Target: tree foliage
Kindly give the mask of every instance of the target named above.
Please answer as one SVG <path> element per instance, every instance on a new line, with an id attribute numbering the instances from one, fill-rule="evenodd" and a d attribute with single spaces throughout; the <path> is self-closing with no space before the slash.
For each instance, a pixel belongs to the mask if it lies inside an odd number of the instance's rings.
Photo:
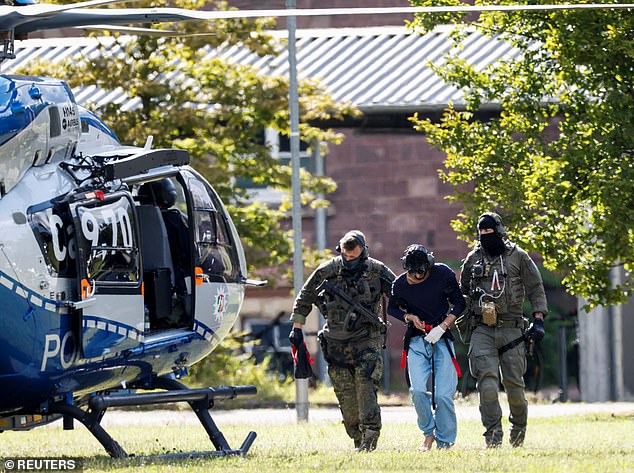
<path id="1" fill-rule="evenodd" d="M 631 294 L 634 257 L 634 28 L 634 14 L 628 10 L 601 9 L 584 11 L 504 12 L 482 13 L 476 21 L 465 25 L 459 15 L 434 16 L 421 14 L 411 25 L 425 31 L 441 21 L 455 22 L 454 40 L 458 43 L 468 28 L 473 28 L 495 40 L 500 37 L 522 52 L 516 59 L 500 61 L 480 70 L 467 61 L 452 57 L 435 71 L 445 80 L 461 88 L 465 93 L 467 108 L 459 109 L 449 106 L 439 123 L 414 117 L 417 128 L 426 133 L 430 142 L 447 153 L 446 169 L 440 171 L 443 179 L 455 188 L 453 199 L 465 207 L 453 226 L 466 239 L 473 237 L 476 217 L 483 211 L 497 210 L 510 226 L 514 236 L 524 247 L 542 254 L 546 268 L 565 271 L 564 283 L 573 294 L 584 296 L 591 305 L 623 301 Z M 475 113 L 482 104 L 500 104 L 499 117 L 486 121 L 475 120 Z M 625 277 L 620 285 L 611 283 L 611 269 L 623 265 Z M 414 5 L 460 4 L 458 1 L 411 0 Z M 493 2 L 497 4 L 536 3 L 514 0 Z"/>
<path id="2" fill-rule="evenodd" d="M 213 52 L 237 46 L 260 56 L 275 54 L 286 45 L 266 34 L 266 29 L 272 26 L 272 19 L 241 20 L 191 22 L 157 26 L 185 35 L 165 37 L 145 35 L 131 38 L 107 32 L 97 53 L 76 62 L 31 64 L 23 73 L 38 75 L 53 75 L 67 80 L 71 87 L 93 86 L 106 90 L 124 90 L 129 99 L 136 99 L 140 106 L 128 110 L 113 102 L 101 107 L 87 105 L 110 125 L 123 143 L 143 146 L 148 135 L 154 135 L 154 147 L 175 147 L 188 150 L 194 167 L 206 177 L 227 205 L 244 243 L 251 268 L 275 266 L 290 259 L 292 239 L 282 223 L 288 212 L 288 198 L 277 208 L 250 200 L 245 190 L 235 185 L 239 177 L 289 193 L 292 169 L 273 157 L 263 140 L 263 129 L 272 128 L 283 134 L 289 135 L 288 83 L 284 77 L 264 76 L 257 68 L 239 64 Z M 303 141 L 326 144 L 340 141 L 342 136 L 330 130 L 323 130 L 309 124 L 322 119 L 338 118 L 356 111 L 349 105 L 335 103 L 316 82 L 305 81 L 300 84 L 300 130 Z M 301 171 L 303 205 L 324 205 L 314 196 L 333 192 L 335 185 L 331 179 Z M 203 0 L 179 0 L 171 2 L 170 6 L 192 9 L 204 7 Z M 209 7 L 227 9 L 226 2 L 215 2 Z M 153 3 L 136 2 L 134 7 L 157 6 Z M 118 53 L 117 43 L 125 53 Z"/>

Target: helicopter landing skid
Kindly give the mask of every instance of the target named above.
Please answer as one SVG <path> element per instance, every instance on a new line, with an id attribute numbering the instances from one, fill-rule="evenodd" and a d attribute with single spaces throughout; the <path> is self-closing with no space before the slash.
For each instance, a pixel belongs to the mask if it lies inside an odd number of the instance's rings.
<path id="1" fill-rule="evenodd" d="M 256 386 L 224 386 L 196 389 L 191 389 L 176 380 L 167 378 L 156 378 L 152 389 L 166 389 L 162 392 L 120 395 L 97 395 L 90 398 L 89 409 L 84 410 L 72 404 L 60 403 L 50 404 L 48 410 L 50 414 L 64 414 L 64 429 L 72 429 L 72 419 L 76 419 L 84 425 L 101 444 L 110 456 L 114 458 L 145 458 L 160 459 L 214 456 L 246 455 L 257 435 L 254 431 L 249 432 L 239 449 L 232 449 L 226 439 L 213 420 L 209 412 L 216 399 L 232 399 L 238 396 L 256 394 Z M 104 429 L 100 423 L 108 407 L 136 406 L 171 403 L 184 401 L 188 403 L 198 418 L 216 449 L 211 451 L 154 455 L 138 457 L 128 454 Z M 142 388 L 147 389 L 147 385 Z"/>

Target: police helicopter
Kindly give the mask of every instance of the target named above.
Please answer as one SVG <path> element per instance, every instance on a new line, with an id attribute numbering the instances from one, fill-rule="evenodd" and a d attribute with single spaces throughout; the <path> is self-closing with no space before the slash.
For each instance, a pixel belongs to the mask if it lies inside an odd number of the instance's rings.
<path id="1" fill-rule="evenodd" d="M 186 401 L 194 409 L 219 454 L 245 454 L 257 435 L 251 431 L 240 448 L 232 450 L 207 411 L 216 399 L 256 393 L 255 386 L 241 386 L 189 389 L 177 379 L 185 375 L 188 367 L 207 356 L 230 331 L 238 316 L 246 284 L 262 284 L 246 278 L 246 263 L 240 240 L 229 214 L 213 188 L 190 166 L 188 152 L 175 149 L 151 149 L 150 139 L 145 147 L 123 146 L 106 123 L 77 104 L 69 87 L 59 79 L 19 76 L 0 76 L 0 224 L 2 228 L 0 247 L 0 430 L 27 430 L 63 417 L 65 428 L 71 429 L 74 419 L 84 424 L 112 457 L 126 457 L 126 452 L 99 424 L 108 407 Z M 8 35 L 3 53 L 9 58 L 13 52 L 13 36 L 24 32 L 12 15 L 28 19 L 28 32 L 40 29 L 33 23 L 51 21 L 58 12 L 69 12 L 68 5 L 32 15 L 18 7 L 0 7 L 0 24 Z M 141 389 L 155 392 L 139 394 L 128 391 Z"/>
<path id="2" fill-rule="evenodd" d="M 75 419 L 85 425 L 112 457 L 127 457 L 127 453 L 99 424 L 109 407 L 187 401 L 214 443 L 213 455 L 246 454 L 257 435 L 250 431 L 240 448 L 232 449 L 208 413 L 216 399 L 256 393 L 254 386 L 224 386 L 191 390 L 179 381 L 189 367 L 211 353 L 236 323 L 246 285 L 263 283 L 247 279 L 246 264 L 238 233 L 216 191 L 189 164 L 188 152 L 176 149 L 152 149 L 150 138 L 144 147 L 123 146 L 106 123 L 77 104 L 72 92 L 63 81 L 50 78 L 0 75 L 0 362 L 0 431 L 29 430 L 63 417 L 65 429 L 71 429 Z M 101 0 L 65 5 L 36 5 L 33 0 L 15 0 L 12 5 L 0 5 L 1 59 L 14 57 L 14 39 L 35 31 L 61 27 L 268 16 L 381 13 L 486 10 L 487 6 L 245 11 L 191 11 L 169 8 L 141 9 L 90 9 L 113 1 Z M 496 6 L 489 9 L 512 9 Z M 628 6 L 611 4 L 611 8 Z"/>

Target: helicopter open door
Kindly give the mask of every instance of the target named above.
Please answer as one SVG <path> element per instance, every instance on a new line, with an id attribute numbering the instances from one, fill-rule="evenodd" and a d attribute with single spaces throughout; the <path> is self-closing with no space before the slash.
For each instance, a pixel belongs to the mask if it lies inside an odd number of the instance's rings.
<path id="1" fill-rule="evenodd" d="M 115 349 L 119 351 L 135 347 L 142 343 L 144 335 L 144 306 L 134 204 L 128 192 L 117 192 L 105 195 L 102 191 L 92 191 L 80 196 L 70 207 L 74 223 L 77 246 L 77 280 L 82 301 L 77 305 L 81 310 L 81 337 L 84 356 L 90 358 L 106 355 Z"/>
<path id="2" fill-rule="evenodd" d="M 215 339 L 216 343 L 228 333 L 236 321 L 244 295 L 243 275 L 246 269 L 239 239 L 226 209 L 212 187 L 201 177 L 192 170 L 181 172 L 190 195 L 191 207 L 191 219 L 193 223 L 195 286 L 194 285 L 195 330 L 209 340 Z"/>
<path id="3" fill-rule="evenodd" d="M 143 269 L 144 299 L 148 317 L 149 329 L 152 334 L 162 331 L 174 329 L 191 330 L 193 326 L 192 303 L 193 257 L 192 233 L 190 227 L 188 195 L 182 179 L 178 174 L 170 173 L 149 180 L 133 181 L 138 221 L 141 257 Z"/>

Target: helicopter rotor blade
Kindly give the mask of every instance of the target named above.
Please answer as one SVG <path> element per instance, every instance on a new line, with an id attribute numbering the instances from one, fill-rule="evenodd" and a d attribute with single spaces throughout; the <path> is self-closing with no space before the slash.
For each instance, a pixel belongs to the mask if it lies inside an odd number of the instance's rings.
<path id="1" fill-rule="evenodd" d="M 83 30 L 94 31 L 105 31 L 135 35 L 155 36 L 164 37 L 173 37 L 190 36 L 187 34 L 181 33 L 177 31 L 137 27 L 110 25 L 93 25 L 89 26 L 77 26 L 72 28 Z M 209 36 L 215 33 L 201 33 L 201 35 Z"/>
<path id="2" fill-rule="evenodd" d="M 5 5 L 0 5 L 0 31 L 9 31 L 25 23 L 36 22 L 52 18 L 60 14 L 74 10 L 79 10 L 91 7 L 100 6 L 117 3 L 130 3 L 138 0 L 91 0 L 87 1 L 64 5 L 42 4 L 25 5 L 17 7 Z"/>
<path id="3" fill-rule="evenodd" d="M 290 17 L 383 14 L 399 13 L 404 14 L 427 13 L 458 13 L 499 11 L 503 12 L 514 11 L 541 11 L 607 9 L 634 9 L 634 4 L 603 4 L 599 4 L 515 5 L 470 5 L 448 6 L 406 7 L 339 8 L 295 9 L 245 10 L 226 10 L 200 11 L 175 8 L 131 9 L 90 9 L 74 7 L 60 11 L 56 10 L 54 16 L 44 12 L 41 17 L 35 14 L 28 17 L 20 16 L 17 21 L 12 15 L 2 15 L 8 7 L 0 7 L 0 31 L 6 31 L 15 28 L 16 34 L 28 33 L 40 30 L 79 26 L 112 24 L 154 23 L 189 21 L 208 21 L 213 20 L 267 17 Z M 19 9 L 13 8 L 10 12 L 15 13 Z M 102 0 L 111 3 L 116 1 Z M 20 7 L 21 10 L 30 7 Z"/>
<path id="4" fill-rule="evenodd" d="M 83 8 L 87 8 L 118 3 L 132 3 L 140 0 L 89 0 L 87 1 L 61 5 L 53 4 L 36 4 L 19 7 L 18 11 L 25 16 L 37 16 L 43 14 L 49 14 Z"/>

